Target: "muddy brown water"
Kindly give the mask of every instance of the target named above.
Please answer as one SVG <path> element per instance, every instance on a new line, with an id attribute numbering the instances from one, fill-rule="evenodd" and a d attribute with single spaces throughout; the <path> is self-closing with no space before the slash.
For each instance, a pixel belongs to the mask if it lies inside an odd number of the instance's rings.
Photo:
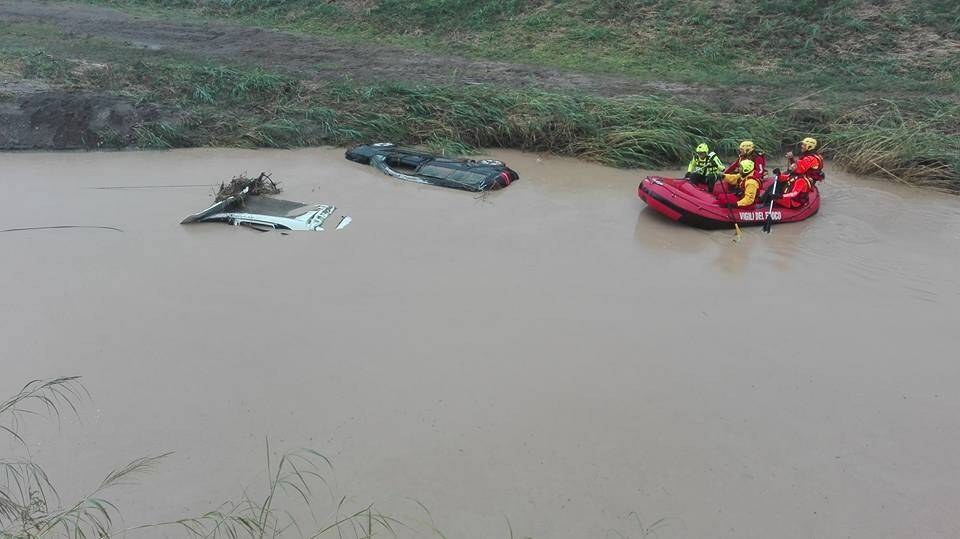
<path id="1" fill-rule="evenodd" d="M 337 491 L 411 522 L 422 517 L 411 498 L 424 502 L 447 537 L 508 537 L 507 517 L 516 535 L 542 538 L 643 536 L 632 511 L 646 524 L 665 518 L 658 537 L 958 537 L 960 489 L 960 365 L 956 354 L 960 287 L 960 199 L 831 172 L 821 213 L 806 223 L 777 226 L 769 237 L 752 228 L 738 244 L 727 231 L 704 232 L 672 224 L 647 209 L 634 193 L 642 172 L 615 170 L 564 159 L 495 151 L 523 177 L 507 190 L 483 196 L 396 181 L 343 159 L 341 150 L 294 151 L 197 150 L 168 152 L 2 154 L 4 203 L 0 229 L 57 225 L 101 225 L 124 230 L 64 229 L 0 233 L 2 293 L 0 316 L 3 396 L 33 378 L 81 373 L 94 399 L 81 406 L 81 422 L 67 417 L 60 428 L 35 418 L 24 426 L 31 452 L 58 479 L 67 498 L 93 486 L 110 468 L 143 455 L 176 450 L 158 472 L 116 492 L 129 524 L 195 514 L 264 481 L 264 439 L 276 450 L 313 447 L 333 458 Z M 282 235 L 220 225 L 179 226 L 179 219 L 209 203 L 213 183 L 239 172 L 264 170 L 285 181 L 287 199 L 335 203 L 355 220 L 346 231 Z"/>

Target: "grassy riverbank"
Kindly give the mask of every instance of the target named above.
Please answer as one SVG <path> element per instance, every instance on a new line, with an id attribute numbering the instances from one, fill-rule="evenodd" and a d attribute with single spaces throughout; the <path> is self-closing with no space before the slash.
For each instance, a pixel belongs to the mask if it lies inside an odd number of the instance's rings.
<path id="1" fill-rule="evenodd" d="M 850 1 L 815 9 L 802 2 L 759 2 L 738 19 L 722 9 L 688 11 L 675 2 L 449 2 L 276 2 L 269 0 L 182 2 L 175 0 L 109 0 L 110 4 L 171 17 L 213 17 L 383 43 L 402 44 L 466 54 L 700 85 L 711 98 L 700 100 L 674 95 L 608 97 L 483 85 L 351 82 L 294 76 L 285 71 L 222 63 L 193 54 L 149 50 L 111 39 L 74 36 L 40 24 L 4 23 L 0 46 L 0 68 L 8 79 L 39 80 L 70 92 L 103 92 L 158 106 L 165 113 L 125 134 L 100 132 L 98 145 L 155 147 L 214 146 L 289 147 L 387 140 L 461 153 L 480 147 L 505 147 L 575 156 L 621 167 L 668 167 L 683 162 L 696 142 L 707 140 L 731 156 L 738 140 L 749 137 L 773 154 L 809 133 L 822 139 L 825 152 L 849 170 L 960 191 L 960 111 L 955 92 L 958 87 L 957 20 L 951 22 L 952 2 L 929 2 L 926 8 L 904 7 L 877 13 L 867 3 Z M 730 37 L 737 19 L 765 28 L 763 34 L 790 36 L 779 41 Z M 749 81 L 760 97 L 745 105 L 723 106 L 724 95 Z M 854 47 L 851 35 L 871 44 L 872 54 L 859 41 Z M 780 7 L 786 16 L 771 16 Z M 910 35 L 913 48 L 903 48 Z"/>
<path id="2" fill-rule="evenodd" d="M 745 84 L 778 87 L 835 86 L 841 76 L 844 89 L 951 93 L 960 82 L 957 35 L 960 30 L 960 6 L 949 0 L 906 2 L 771 0 L 735 3 L 724 0 L 685 2 L 674 0 L 617 1 L 613 0 L 382 0 L 376 1 L 336 0 L 324 2 L 297 0 L 91 0 L 97 4 L 231 19 L 247 24 L 296 30 L 308 33 L 382 42 L 476 57 L 683 82 L 732 85 Z"/>

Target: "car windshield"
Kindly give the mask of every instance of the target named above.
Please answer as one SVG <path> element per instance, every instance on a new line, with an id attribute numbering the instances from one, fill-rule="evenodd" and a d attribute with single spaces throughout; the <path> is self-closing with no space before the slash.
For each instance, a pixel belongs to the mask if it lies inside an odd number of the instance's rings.
<path id="1" fill-rule="evenodd" d="M 231 205 L 228 211 L 241 211 L 245 213 L 257 214 L 269 216 L 294 218 L 312 210 L 312 206 L 290 201 L 258 196 L 249 196 Z"/>

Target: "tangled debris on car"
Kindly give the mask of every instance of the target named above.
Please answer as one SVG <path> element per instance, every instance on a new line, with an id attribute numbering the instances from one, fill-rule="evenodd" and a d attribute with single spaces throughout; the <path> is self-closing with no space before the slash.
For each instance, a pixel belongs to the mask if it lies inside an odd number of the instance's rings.
<path id="1" fill-rule="evenodd" d="M 247 178 L 243 176 L 238 176 L 225 183 L 222 182 L 214 200 L 218 202 L 243 193 L 250 196 L 273 195 L 279 194 L 282 190 L 280 184 L 272 179 L 270 173 L 262 172 L 257 178 Z"/>
<path id="2" fill-rule="evenodd" d="M 247 226 L 259 230 L 303 230 L 324 231 L 323 226 L 336 210 L 336 206 L 325 204 L 312 204 L 276 199 L 270 196 L 281 192 L 281 186 L 265 172 L 255 178 L 237 177 L 226 183 L 222 184 L 216 196 L 216 202 L 204 210 L 186 217 L 180 224 L 187 224 L 201 222 L 223 222 L 238 226 Z M 347 227 L 353 220 L 348 216 L 341 216 L 334 229 L 341 230 Z"/>
<path id="3" fill-rule="evenodd" d="M 346 152 L 346 158 L 352 161 L 373 166 L 388 175 L 400 180 L 478 192 L 504 188 L 519 179 L 519 175 L 499 160 L 477 160 L 462 158 L 451 158 L 435 156 L 421 151 L 398 147 L 391 143 L 376 143 L 355 146 Z"/>

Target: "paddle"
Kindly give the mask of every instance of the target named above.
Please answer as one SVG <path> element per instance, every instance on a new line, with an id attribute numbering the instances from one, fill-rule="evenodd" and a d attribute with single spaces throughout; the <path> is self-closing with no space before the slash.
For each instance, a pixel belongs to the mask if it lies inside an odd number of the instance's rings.
<path id="1" fill-rule="evenodd" d="M 763 231 L 768 234 L 770 234 L 772 230 L 772 210 L 776 196 L 779 178 L 779 174 L 777 170 L 775 172 L 773 188 L 770 195 L 770 202 L 764 225 L 763 226 Z"/>
<path id="2" fill-rule="evenodd" d="M 734 242 L 738 242 L 741 238 L 742 234 L 738 224 L 735 218 L 733 208 L 728 200 L 728 195 L 726 185 L 726 181 L 722 176 L 719 181 L 721 182 L 721 186 L 724 193 L 724 200 L 726 205 L 727 203 L 731 221 L 734 223 L 735 231 L 735 236 L 733 240 Z"/>

